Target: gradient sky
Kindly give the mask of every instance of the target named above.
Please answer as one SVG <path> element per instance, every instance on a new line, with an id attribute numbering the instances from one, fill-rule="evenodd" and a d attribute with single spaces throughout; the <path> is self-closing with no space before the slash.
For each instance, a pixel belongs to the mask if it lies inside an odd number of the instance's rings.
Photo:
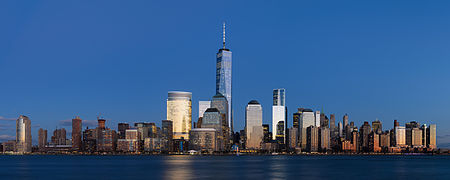
<path id="1" fill-rule="evenodd" d="M 272 89 L 277 88 L 286 88 L 289 125 L 292 125 L 292 113 L 300 106 L 336 114 L 339 121 L 346 112 L 359 127 L 364 121 L 382 120 L 384 129 L 393 127 L 393 119 L 398 119 L 401 124 L 414 120 L 428 124 L 437 123 L 438 144 L 450 143 L 450 123 L 447 118 L 450 105 L 450 10 L 450 1 L 400 1 L 392 0 L 360 1 L 331 1 L 316 0 L 283 2 L 279 1 L 110 1 L 0 1 L 0 141 L 15 138 L 15 119 L 21 114 L 29 116 L 32 122 L 33 139 L 36 140 L 39 126 L 49 130 L 49 136 L 56 127 L 70 129 L 67 122 L 77 114 L 91 126 L 99 113 L 106 118 L 108 126 L 116 129 L 118 122 L 155 122 L 158 126 L 166 116 L 166 104 L 167 92 L 171 90 L 182 90 L 193 92 L 193 121 L 198 118 L 198 100 L 209 100 L 215 94 L 215 55 L 221 46 L 221 25 L 224 20 L 227 24 L 227 47 L 233 51 L 233 87 L 234 119 L 236 130 L 244 129 L 245 105 L 254 98 L 263 105 L 263 123 L 271 124 Z"/>

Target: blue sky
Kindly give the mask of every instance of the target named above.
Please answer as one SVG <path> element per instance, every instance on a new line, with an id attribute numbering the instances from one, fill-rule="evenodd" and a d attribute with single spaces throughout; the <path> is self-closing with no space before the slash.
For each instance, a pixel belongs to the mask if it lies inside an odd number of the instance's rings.
<path id="1" fill-rule="evenodd" d="M 166 115 L 166 104 L 167 90 L 184 90 L 193 92 L 193 120 L 197 118 L 198 100 L 207 100 L 215 94 L 215 54 L 221 46 L 221 25 L 223 21 L 227 22 L 227 47 L 233 51 L 233 86 L 234 118 L 236 130 L 244 127 L 244 108 L 250 100 L 255 99 L 262 103 L 264 115 L 262 120 L 270 125 L 272 88 L 286 88 L 290 126 L 293 113 L 297 107 L 306 107 L 336 114 L 339 121 L 346 112 L 359 127 L 363 121 L 382 120 L 384 129 L 393 127 L 393 119 L 397 119 L 403 124 L 412 120 L 427 124 L 434 123 L 438 125 L 438 143 L 450 143 L 450 123 L 447 119 L 450 102 L 450 70 L 450 33 L 450 1 L 325 1 L 321 0 L 311 1 L 141 1 L 131 1 L 42 1 L 30 2 L 4 1 L 0 3 L 0 141 L 14 136 L 14 119 L 21 114 L 28 115 L 32 119 L 34 140 L 39 126 L 52 132 L 56 127 L 70 128 L 66 122 L 77 114 L 90 125 L 99 113 L 108 120 L 107 125 L 116 129 L 117 122 L 131 122 L 146 121 L 159 123 Z"/>

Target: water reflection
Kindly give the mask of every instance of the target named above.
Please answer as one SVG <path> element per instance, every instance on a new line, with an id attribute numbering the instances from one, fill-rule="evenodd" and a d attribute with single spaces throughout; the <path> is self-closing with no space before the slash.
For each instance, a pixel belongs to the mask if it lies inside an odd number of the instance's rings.
<path id="1" fill-rule="evenodd" d="M 270 179 L 285 179 L 287 178 L 286 169 L 287 171 L 286 160 L 287 156 L 273 156 L 270 160 L 270 166 L 269 171 L 270 175 Z"/>
<path id="2" fill-rule="evenodd" d="M 164 175 L 164 179 L 177 179 L 175 180 L 182 179 L 193 179 L 194 175 L 193 170 L 192 157 L 186 156 L 169 156 L 165 158 L 164 163 L 165 168 Z"/>

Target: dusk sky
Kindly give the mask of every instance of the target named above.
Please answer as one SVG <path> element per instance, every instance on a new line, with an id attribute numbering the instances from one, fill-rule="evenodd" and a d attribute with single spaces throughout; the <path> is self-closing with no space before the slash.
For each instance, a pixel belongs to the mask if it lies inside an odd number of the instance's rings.
<path id="1" fill-rule="evenodd" d="M 22 114 L 31 117 L 33 140 L 36 141 L 38 128 L 48 129 L 50 137 L 54 129 L 63 127 L 70 131 L 69 120 L 78 115 L 87 122 L 83 125 L 96 126 L 93 122 L 100 113 L 107 121 L 107 126 L 117 129 L 117 122 L 154 122 L 159 126 L 166 117 L 166 104 L 167 92 L 173 90 L 189 91 L 193 93 L 192 121 L 198 121 L 198 100 L 209 100 L 215 93 L 215 56 L 222 43 L 221 30 L 224 20 L 227 25 L 227 46 L 233 53 L 233 105 L 235 130 L 244 129 L 245 107 L 249 101 L 255 99 L 263 105 L 263 123 L 271 124 L 272 89 L 285 87 L 288 112 L 288 124 L 292 127 L 292 115 L 298 107 L 324 110 L 326 114 L 335 113 L 337 120 L 341 121 L 344 114 L 348 114 L 359 128 L 364 121 L 382 120 L 384 130 L 392 128 L 394 118 L 402 124 L 415 120 L 423 124 L 437 124 L 438 146 L 450 142 L 450 123 L 448 119 L 450 106 L 450 1 L 379 0 L 375 1 L 326 1 L 320 0 L 294 1 L 129 1 L 0 1 L 0 141 L 15 139 L 15 119 Z"/>

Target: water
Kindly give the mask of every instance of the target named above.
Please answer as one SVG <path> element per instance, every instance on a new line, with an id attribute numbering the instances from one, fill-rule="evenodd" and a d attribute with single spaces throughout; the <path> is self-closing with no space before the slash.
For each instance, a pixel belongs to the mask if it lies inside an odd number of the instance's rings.
<path id="1" fill-rule="evenodd" d="M 76 179 L 80 180 L 89 179 L 361 179 L 365 178 L 378 179 L 450 179 L 450 156 L 238 156 L 118 156 L 49 156 L 0 156 L 0 179 Z"/>

